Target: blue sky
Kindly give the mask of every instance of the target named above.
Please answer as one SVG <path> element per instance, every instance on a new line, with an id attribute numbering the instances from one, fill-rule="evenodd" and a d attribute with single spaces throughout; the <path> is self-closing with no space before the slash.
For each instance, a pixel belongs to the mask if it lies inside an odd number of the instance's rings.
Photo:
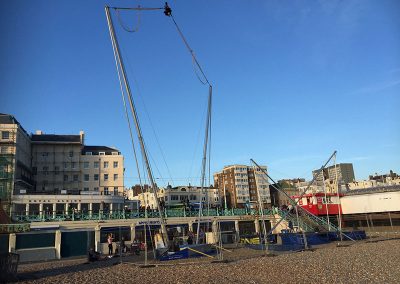
<path id="1" fill-rule="evenodd" d="M 268 166 L 273 178 L 310 177 L 313 169 L 320 167 L 334 150 L 338 151 L 338 162 L 353 162 L 357 179 L 363 179 L 376 172 L 400 171 L 400 1 L 179 1 L 169 2 L 176 18 L 214 87 L 211 172 L 219 170 L 225 165 L 236 163 L 250 164 L 250 158 Z M 86 131 L 86 144 L 116 146 L 125 154 L 126 185 L 136 184 L 137 178 L 103 5 L 117 6 L 138 5 L 160 8 L 164 1 L 4 1 L 0 3 L 0 32 L 2 36 L 0 48 L 0 112 L 13 113 L 29 133 L 41 128 L 45 133 L 76 134 L 81 130 Z M 191 59 L 170 19 L 157 12 L 123 13 L 121 18 L 129 26 L 136 27 L 140 16 L 138 33 L 123 32 L 114 14 L 114 20 L 142 124 L 144 134 L 158 182 L 162 186 L 172 178 L 173 185 L 189 183 L 198 184 L 200 174 L 201 156 L 208 88 L 197 81 Z M 160 148 L 169 168 L 164 163 Z"/>

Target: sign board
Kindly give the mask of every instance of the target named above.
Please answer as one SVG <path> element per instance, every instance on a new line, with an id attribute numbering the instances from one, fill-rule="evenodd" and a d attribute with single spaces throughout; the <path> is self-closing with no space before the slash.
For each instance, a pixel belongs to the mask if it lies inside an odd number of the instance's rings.
<path id="1" fill-rule="evenodd" d="M 161 225 L 161 222 L 158 220 L 150 220 L 152 221 L 148 220 L 150 221 L 140 221 L 136 224 L 137 226 L 144 225 Z"/>

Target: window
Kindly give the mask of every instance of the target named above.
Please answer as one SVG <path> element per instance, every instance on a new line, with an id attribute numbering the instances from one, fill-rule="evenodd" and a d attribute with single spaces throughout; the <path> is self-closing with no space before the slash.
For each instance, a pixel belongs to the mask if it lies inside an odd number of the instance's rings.
<path id="1" fill-rule="evenodd" d="M 73 181 L 78 181 L 79 177 L 78 175 L 73 175 Z"/>
<path id="2" fill-rule="evenodd" d="M 67 169 L 68 167 L 68 163 L 64 162 L 63 165 L 64 169 Z"/>
<path id="3" fill-rule="evenodd" d="M 85 155 L 92 155 L 92 152 L 85 152 Z"/>
<path id="4" fill-rule="evenodd" d="M 105 155 L 105 152 L 99 152 L 99 155 Z"/>
<path id="5" fill-rule="evenodd" d="M 112 152 L 112 155 L 118 155 L 120 153 L 116 152 Z"/>
<path id="6" fill-rule="evenodd" d="M 85 174 L 84 177 L 84 181 L 87 181 L 85 182 L 89 181 L 89 174 Z"/>
<path id="7" fill-rule="evenodd" d="M 55 175 L 58 175 L 59 173 L 60 167 L 59 166 L 55 166 L 54 169 L 55 171 Z"/>
<path id="8" fill-rule="evenodd" d="M 108 181 L 108 174 L 104 174 L 104 181 Z"/>
<path id="9" fill-rule="evenodd" d="M 99 188 L 98 187 L 94 187 L 94 191 L 97 192 L 99 191 Z"/>
<path id="10" fill-rule="evenodd" d="M 108 168 L 109 164 L 109 162 L 108 161 L 104 161 L 103 166 L 104 168 Z"/>
<path id="11" fill-rule="evenodd" d="M 94 174 L 94 181 L 98 181 L 99 179 L 99 174 Z"/>
<path id="12" fill-rule="evenodd" d="M 64 175 L 63 179 L 65 180 L 63 181 L 68 181 L 68 175 Z"/>
<path id="13" fill-rule="evenodd" d="M 178 200 L 178 195 L 171 195 L 171 200 Z"/>
<path id="14" fill-rule="evenodd" d="M 48 168 L 49 170 L 48 166 L 44 166 L 43 168 L 43 172 L 45 172 L 42 174 L 47 175 L 48 175 Z"/>
<path id="15" fill-rule="evenodd" d="M 89 188 L 88 187 L 84 187 L 84 191 L 89 191 Z"/>
<path id="16" fill-rule="evenodd" d="M 94 168 L 99 168 L 99 163 L 100 162 L 96 161 L 94 163 Z"/>
<path id="17" fill-rule="evenodd" d="M 75 169 L 76 165 L 76 163 L 74 162 L 71 163 L 71 168 L 74 169 Z"/>
<path id="18" fill-rule="evenodd" d="M 109 191 L 108 187 L 104 187 L 104 195 L 109 195 Z"/>
<path id="19" fill-rule="evenodd" d="M 118 180 L 118 174 L 114 174 L 114 181 Z"/>
<path id="20" fill-rule="evenodd" d="M 2 139 L 9 139 L 9 131 L 2 131 Z"/>
<path id="21" fill-rule="evenodd" d="M 42 156 L 48 156 L 50 154 L 48 152 L 44 152 L 43 151 Z"/>
<path id="22" fill-rule="evenodd" d="M 69 151 L 69 157 L 73 157 L 73 153 L 74 155 L 73 151 Z"/>
<path id="23" fill-rule="evenodd" d="M 87 169 L 89 168 L 89 163 L 90 162 L 86 161 L 84 163 L 84 168 Z"/>
<path id="24" fill-rule="evenodd" d="M 118 161 L 114 161 L 113 163 L 113 167 L 116 168 L 118 168 Z"/>
<path id="25" fill-rule="evenodd" d="M 114 187 L 114 194 L 115 196 L 118 195 L 118 187 Z"/>

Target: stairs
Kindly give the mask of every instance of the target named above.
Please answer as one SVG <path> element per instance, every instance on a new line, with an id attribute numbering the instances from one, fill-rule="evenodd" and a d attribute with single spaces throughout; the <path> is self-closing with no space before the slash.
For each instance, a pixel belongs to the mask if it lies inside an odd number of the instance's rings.
<path id="1" fill-rule="evenodd" d="M 278 214 L 288 222 L 292 222 L 294 228 L 302 229 L 302 231 L 309 232 L 313 231 L 313 232 L 317 231 L 321 232 L 332 231 L 339 231 L 338 227 L 337 227 L 331 223 L 330 224 L 323 218 L 316 216 L 300 207 L 297 207 L 300 209 L 298 219 L 296 215 L 292 214 L 287 211 L 283 211 L 278 209 Z"/>

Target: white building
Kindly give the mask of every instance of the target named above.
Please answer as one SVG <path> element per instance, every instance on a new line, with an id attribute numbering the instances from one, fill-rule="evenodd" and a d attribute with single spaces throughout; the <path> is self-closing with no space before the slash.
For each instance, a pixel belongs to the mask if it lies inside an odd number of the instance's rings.
<path id="1" fill-rule="evenodd" d="M 81 152 L 82 191 L 85 193 L 96 192 L 102 195 L 117 195 L 124 196 L 124 159 L 118 149 L 104 146 L 84 146 Z"/>
<path id="2" fill-rule="evenodd" d="M 0 114 L 0 196 L 3 207 L 10 215 L 31 214 L 53 214 L 65 212 L 72 209 L 94 212 L 101 210 L 111 211 L 124 208 L 124 160 L 118 149 L 104 146 L 84 146 L 84 132 L 82 131 L 77 135 L 65 135 L 45 134 L 40 130 L 30 136 L 12 115 Z"/>
<path id="3" fill-rule="evenodd" d="M 158 196 L 159 200 L 164 201 L 166 207 L 175 205 L 191 203 L 192 204 L 202 202 L 207 205 L 207 196 L 208 198 L 208 204 L 212 207 L 221 206 L 221 199 L 218 192 L 218 188 L 213 188 L 207 187 L 203 188 L 203 192 L 201 192 L 201 187 L 193 186 L 180 186 L 174 187 L 168 186 L 159 188 L 158 192 Z M 141 206 L 150 206 L 151 209 L 156 209 L 156 201 L 154 195 L 151 190 L 144 193 L 138 194 L 138 198 L 140 202 Z"/>

